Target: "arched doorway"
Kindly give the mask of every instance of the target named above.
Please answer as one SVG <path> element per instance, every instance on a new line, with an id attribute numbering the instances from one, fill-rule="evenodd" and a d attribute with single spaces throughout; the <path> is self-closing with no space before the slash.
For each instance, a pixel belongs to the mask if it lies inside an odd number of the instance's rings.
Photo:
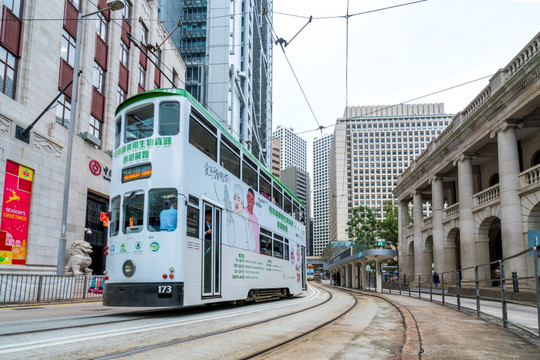
<path id="1" fill-rule="evenodd" d="M 424 258 L 423 275 L 431 275 L 433 268 L 434 263 L 433 248 L 433 238 L 430 234 L 425 241 L 424 248 Z"/>
<path id="2" fill-rule="evenodd" d="M 448 274 L 444 274 L 445 281 L 455 281 L 454 271 L 461 268 L 461 255 L 460 236 L 460 232 L 459 228 L 453 228 L 448 234 L 446 239 L 445 248 L 445 267 L 444 272 L 449 272 Z"/>
<path id="3" fill-rule="evenodd" d="M 477 243 L 477 263 L 482 264 L 494 262 L 501 259 L 503 256 L 501 230 L 501 222 L 499 218 L 495 216 L 491 216 L 483 220 L 478 230 Z M 479 274 L 479 279 L 484 282 L 485 285 L 498 286 L 498 282 L 495 280 L 496 274 L 497 263 L 493 263 L 488 266 L 478 268 Z"/>
<path id="4" fill-rule="evenodd" d="M 537 203 L 533 208 L 530 213 L 528 218 L 527 227 L 527 234 L 528 242 L 527 247 L 530 248 L 540 244 L 540 203 Z M 535 280 L 529 280 L 529 285 L 530 283 L 531 288 L 535 288 L 536 284 Z M 534 272 L 534 265 L 530 271 L 529 269 L 529 275 L 532 275 Z M 540 158 L 540 150 L 538 154 Z"/>

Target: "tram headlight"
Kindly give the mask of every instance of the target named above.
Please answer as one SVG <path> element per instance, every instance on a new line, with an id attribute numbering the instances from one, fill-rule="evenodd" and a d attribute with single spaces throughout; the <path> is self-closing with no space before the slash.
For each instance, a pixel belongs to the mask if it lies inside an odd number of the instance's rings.
<path id="1" fill-rule="evenodd" d="M 134 264 L 131 260 L 126 260 L 128 261 L 125 261 L 122 267 L 122 270 L 125 276 L 128 277 L 132 277 L 135 272 L 136 268 Z"/>

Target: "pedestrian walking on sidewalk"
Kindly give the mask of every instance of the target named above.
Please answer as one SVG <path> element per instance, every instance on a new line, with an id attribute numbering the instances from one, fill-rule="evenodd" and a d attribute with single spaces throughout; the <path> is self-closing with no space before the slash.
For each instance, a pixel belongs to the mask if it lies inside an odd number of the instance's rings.
<path id="1" fill-rule="evenodd" d="M 438 289 L 438 285 L 440 280 L 439 276 L 435 271 L 433 274 L 433 282 L 435 285 L 435 287 L 436 291 Z"/>

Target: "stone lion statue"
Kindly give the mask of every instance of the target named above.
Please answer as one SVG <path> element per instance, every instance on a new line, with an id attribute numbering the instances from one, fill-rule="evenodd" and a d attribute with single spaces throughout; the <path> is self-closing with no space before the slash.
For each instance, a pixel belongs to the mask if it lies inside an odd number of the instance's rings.
<path id="1" fill-rule="evenodd" d="M 82 271 L 87 274 L 91 274 L 93 270 L 89 268 L 92 262 L 91 257 L 87 254 L 93 253 L 91 245 L 87 242 L 83 240 L 76 240 L 71 243 L 70 248 L 70 254 L 71 256 L 65 268 L 65 274 L 81 275 Z"/>

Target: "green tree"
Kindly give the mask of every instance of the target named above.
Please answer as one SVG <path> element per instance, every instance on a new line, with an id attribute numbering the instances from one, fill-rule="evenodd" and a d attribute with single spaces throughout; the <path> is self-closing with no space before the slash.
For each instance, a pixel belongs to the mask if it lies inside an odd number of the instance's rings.
<path id="1" fill-rule="evenodd" d="M 353 246 L 355 251 L 361 251 L 367 248 L 373 248 L 377 247 L 377 239 L 379 236 L 379 224 L 371 208 L 363 206 L 361 206 L 352 209 L 352 216 L 351 220 L 347 222 L 347 232 L 350 238 L 354 240 Z"/>
<path id="2" fill-rule="evenodd" d="M 380 237 L 386 239 L 386 246 L 393 245 L 396 249 L 399 243 L 398 232 L 398 207 L 390 201 L 387 201 L 384 206 L 385 219 L 379 221 L 379 233 Z"/>
<path id="3" fill-rule="evenodd" d="M 327 263 L 334 257 L 339 254 L 342 250 L 344 250 L 342 246 L 338 246 L 334 243 L 333 242 L 329 242 L 323 251 L 322 250 L 321 256 L 324 262 Z"/>

